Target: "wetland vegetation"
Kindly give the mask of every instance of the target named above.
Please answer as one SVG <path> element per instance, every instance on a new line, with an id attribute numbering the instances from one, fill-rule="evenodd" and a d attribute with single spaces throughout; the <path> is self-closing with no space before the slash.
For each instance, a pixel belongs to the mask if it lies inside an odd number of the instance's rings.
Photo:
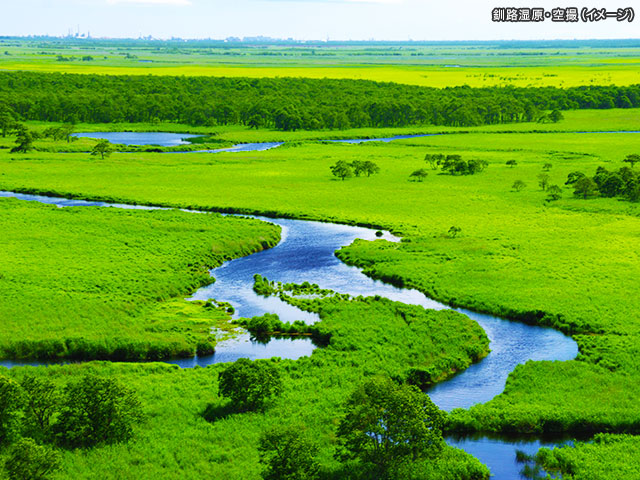
<path id="1" fill-rule="evenodd" d="M 3 72 L 0 77 L 3 118 L 26 127 L 9 126 L 0 138 L 0 189 L 106 201 L 339 222 L 385 229 L 403 237 L 401 242 L 359 240 L 335 253 L 341 260 L 393 285 L 415 288 L 440 301 L 536 325 L 549 326 L 573 336 L 581 349 L 577 359 L 565 362 L 529 362 L 514 369 L 502 394 L 487 403 L 442 414 L 443 433 L 545 434 L 559 436 L 595 436 L 593 441 L 540 452 L 533 460 L 550 472 L 577 479 L 608 478 L 617 471 L 625 478 L 639 478 L 638 347 L 640 340 L 637 241 L 640 234 L 637 168 L 640 134 L 638 85 L 600 86 L 538 89 L 514 80 L 515 87 L 434 89 L 348 80 L 132 77 Z M 21 440 L 1 452 L 9 476 L 29 458 L 40 459 L 54 478 L 112 478 L 115 471 L 142 478 L 172 473 L 183 478 L 254 478 L 277 467 L 269 452 L 299 444 L 306 453 L 300 471 L 326 478 L 351 478 L 364 468 L 377 468 L 366 455 L 338 453 L 355 441 L 344 428 L 357 395 L 366 396 L 363 381 L 381 374 L 399 383 L 428 386 L 470 366 L 492 348 L 479 325 L 454 311 L 433 311 L 376 297 L 350 297 L 317 290 L 312 284 L 278 286 L 277 279 L 256 278 L 257 293 L 278 295 L 321 316 L 315 325 L 288 323 L 268 314 L 231 323 L 227 306 L 211 302 L 187 302 L 183 298 L 212 279 L 207 271 L 227 260 L 275 246 L 281 236 L 278 227 L 255 220 L 168 210 L 151 211 L 52 207 L 0 198 L 3 247 L 0 252 L 1 351 L 4 359 L 95 360 L 87 363 L 1 369 L 2 385 L 49 382 L 61 392 L 88 375 L 118 379 L 139 398 L 141 415 L 122 440 L 82 451 L 57 447 L 53 454 L 25 424 L 12 430 Z M 258 336 L 311 335 L 323 345 L 306 358 L 264 360 L 265 370 L 282 382 L 259 408 L 229 409 L 223 364 L 189 370 L 161 363 L 117 363 L 103 360 L 152 360 L 211 353 L 220 337 L 210 334 L 213 325 L 224 337 L 240 324 Z M 170 131 L 205 135 L 203 145 L 286 141 L 280 148 L 258 152 L 163 154 L 140 147 L 115 147 L 87 138 L 67 142 L 69 121 L 75 131 Z M 416 462 L 401 472 L 407 478 L 485 479 L 488 471 L 473 456 L 444 445 L 438 455 L 415 453 Z M 383 138 L 403 134 L 444 134 L 355 145 L 325 141 L 340 138 Z M 468 121 L 446 119 L 452 101 L 474 103 Z M 302 122 L 294 128 L 278 123 L 277 112 L 292 103 Z M 265 111 L 251 112 L 258 91 L 277 99 Z M 66 69 L 73 61 L 52 65 L 32 63 L 33 70 Z M 400 104 L 431 106 L 394 117 Z M 556 108 L 564 109 L 557 122 L 536 122 Z M 168 103 L 167 91 L 200 89 Z M 518 112 L 488 113 L 492 101 Z M 376 120 L 368 96 L 385 104 Z M 229 110 L 201 101 L 215 94 Z M 339 161 L 352 175 L 331 175 Z M 60 410 L 51 415 L 54 422 L 72 421 Z M 316 108 L 322 94 L 328 101 Z"/>

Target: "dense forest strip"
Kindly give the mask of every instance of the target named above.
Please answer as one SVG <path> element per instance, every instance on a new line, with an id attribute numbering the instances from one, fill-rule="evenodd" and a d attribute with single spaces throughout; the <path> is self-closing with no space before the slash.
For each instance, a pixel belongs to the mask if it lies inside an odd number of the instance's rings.
<path id="1" fill-rule="evenodd" d="M 339 129 L 358 127 L 398 127 L 416 125 L 470 126 L 535 121 L 547 118 L 545 110 L 629 108 L 640 106 L 640 84 L 625 87 L 607 86 L 578 87 L 562 89 L 552 87 L 538 88 L 493 87 L 485 88 L 456 87 L 440 89 L 358 80 L 283 78 L 268 79 L 195 77 L 119 76 L 21 72 L 2 72 L 0 76 L 0 118 L 13 117 L 17 120 L 100 123 L 121 122 L 176 122 L 195 126 L 242 125 L 258 128 L 265 127 L 288 131 L 296 130 Z"/>

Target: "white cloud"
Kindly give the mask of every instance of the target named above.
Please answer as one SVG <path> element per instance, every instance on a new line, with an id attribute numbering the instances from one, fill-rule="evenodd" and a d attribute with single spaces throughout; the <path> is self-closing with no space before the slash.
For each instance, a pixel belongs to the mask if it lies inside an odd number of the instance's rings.
<path id="1" fill-rule="evenodd" d="M 192 5 L 190 0 L 107 0 L 107 4 L 138 4 L 161 5 L 186 6 Z"/>

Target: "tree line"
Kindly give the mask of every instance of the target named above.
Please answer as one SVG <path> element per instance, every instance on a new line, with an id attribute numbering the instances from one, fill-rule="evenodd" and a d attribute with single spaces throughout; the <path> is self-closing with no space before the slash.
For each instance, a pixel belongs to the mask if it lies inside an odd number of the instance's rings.
<path id="1" fill-rule="evenodd" d="M 624 166 L 615 171 L 610 171 L 600 165 L 597 169 L 594 176 L 590 177 L 579 171 L 570 172 L 565 185 L 571 185 L 574 189 L 574 196 L 585 199 L 598 196 L 609 197 L 621 197 L 633 202 L 640 201 L 640 173 L 633 169 L 635 164 L 640 162 L 640 154 L 630 154 L 625 157 L 624 162 L 628 163 L 632 167 Z"/>
<path id="2" fill-rule="evenodd" d="M 287 78 L 251 78 L 92 75 L 25 72 L 1 72 L 0 77 L 0 118 L 10 116 L 17 120 L 55 121 L 69 123 L 156 122 L 167 121 L 197 126 L 244 125 L 253 128 L 273 128 L 284 131 L 422 125 L 470 126 L 531 121 L 556 121 L 562 117 L 557 112 L 551 120 L 548 111 L 589 108 L 623 108 L 640 107 L 640 85 L 624 86 L 588 86 L 563 89 L 553 87 L 537 88 L 495 87 L 474 88 L 462 86 L 441 89 L 362 80 Z"/>

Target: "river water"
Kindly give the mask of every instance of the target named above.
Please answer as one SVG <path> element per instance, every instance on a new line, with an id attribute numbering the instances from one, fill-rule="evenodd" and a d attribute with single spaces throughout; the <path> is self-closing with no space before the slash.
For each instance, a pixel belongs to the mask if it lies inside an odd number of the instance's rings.
<path id="1" fill-rule="evenodd" d="M 379 295 L 393 300 L 439 310 L 450 307 L 433 300 L 416 290 L 399 288 L 367 277 L 357 268 L 341 263 L 334 254 L 336 250 L 351 243 L 357 238 L 371 241 L 379 239 L 373 229 L 309 221 L 255 217 L 279 225 L 282 229 L 282 240 L 276 247 L 227 262 L 210 272 L 216 279 L 216 283 L 200 288 L 190 299 L 227 301 L 235 307 L 234 317 L 249 317 L 266 313 L 277 313 L 283 321 L 302 320 L 310 324 L 319 320 L 315 314 L 304 312 L 283 302 L 276 297 L 265 298 L 253 293 L 253 275 L 257 273 L 272 280 L 297 283 L 308 281 L 339 292 L 366 296 Z M 489 337 L 491 352 L 486 358 L 449 380 L 436 385 L 427 393 L 441 409 L 466 408 L 478 403 L 484 403 L 503 391 L 506 379 L 515 366 L 530 360 L 571 360 L 578 354 L 577 345 L 572 339 L 552 329 L 527 325 L 463 309 L 455 309 L 479 323 Z M 170 361 L 184 367 L 232 361 L 242 357 L 255 359 L 276 356 L 293 359 L 310 355 L 316 347 L 309 339 L 273 339 L 265 344 L 252 341 L 248 334 L 217 344 L 215 355 Z M 492 470 L 492 478 L 508 480 L 520 478 L 520 467 L 515 460 L 516 449 L 533 454 L 543 443 L 539 440 L 515 441 L 499 438 L 447 439 L 448 443 L 463 449 L 478 458 Z M 65 207 L 72 206 L 108 206 L 120 208 L 153 209 L 160 208 L 77 200 L 4 192 L 0 192 L 0 197 L 13 197 Z M 383 232 L 382 240 L 397 242 L 401 240 L 387 232 Z M 7 366 L 38 363 L 5 361 L 0 364 Z M 380 140 L 384 141 L 414 136 L 402 136 Z"/>

